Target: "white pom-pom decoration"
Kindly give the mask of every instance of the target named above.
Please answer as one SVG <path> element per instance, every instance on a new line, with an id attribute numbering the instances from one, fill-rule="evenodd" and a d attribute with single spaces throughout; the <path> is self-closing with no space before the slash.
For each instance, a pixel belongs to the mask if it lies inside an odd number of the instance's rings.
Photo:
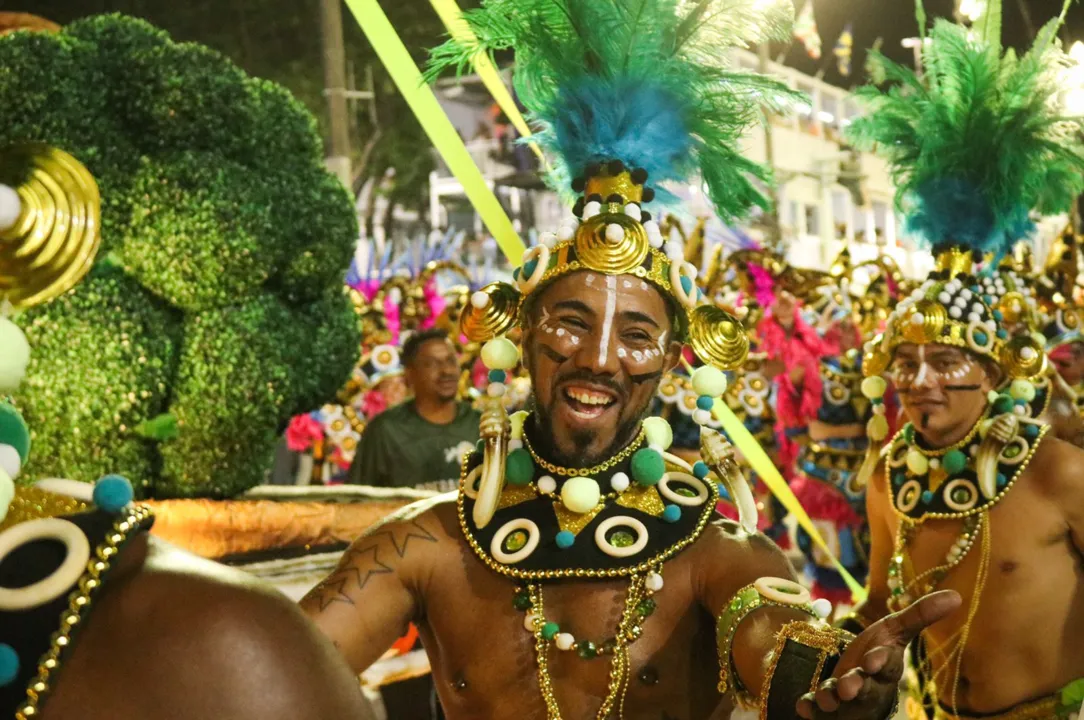
<path id="1" fill-rule="evenodd" d="M 977 323 L 981 322 L 981 316 L 976 312 L 970 312 L 967 317 L 968 321 L 971 322 Z"/>
<path id="2" fill-rule="evenodd" d="M 624 211 L 625 215 L 639 222 L 642 216 L 642 210 L 636 203 L 629 203 L 625 206 Z"/>
<path id="3" fill-rule="evenodd" d="M 960 294 L 961 297 L 965 302 L 970 300 L 973 296 L 972 290 L 967 289 L 963 289 Z"/>
<path id="4" fill-rule="evenodd" d="M 712 415 L 710 411 L 701 409 L 698 409 L 693 412 L 693 419 L 696 424 L 701 425 L 707 425 L 711 420 Z"/>
<path id="5" fill-rule="evenodd" d="M 0 232 L 13 227 L 21 215 L 22 209 L 22 202 L 17 192 L 9 186 L 0 183 Z"/>
<path id="6" fill-rule="evenodd" d="M 540 243 L 551 249 L 555 247 L 558 241 L 557 235 L 551 232 L 541 233 L 539 240 Z"/>
<path id="7" fill-rule="evenodd" d="M 941 292 L 938 297 L 939 302 L 944 305 L 948 305 L 952 300 L 951 295 L 947 292 Z"/>
<path id="8" fill-rule="evenodd" d="M 960 307 L 953 306 L 948 311 L 951 318 L 959 320 L 962 316 L 962 311 Z"/>
<path id="9" fill-rule="evenodd" d="M 569 224 L 565 224 L 560 227 L 557 234 L 557 237 L 560 242 L 565 242 L 573 239 L 576 232 L 576 226 Z"/>
<path id="10" fill-rule="evenodd" d="M 11 445 L 0 443 L 0 470 L 7 473 L 11 479 L 15 479 L 18 475 L 21 469 L 21 459 L 17 450 Z"/>
<path id="11" fill-rule="evenodd" d="M 1020 358 L 1026 362 L 1030 362 L 1034 360 L 1037 356 L 1036 350 L 1029 346 L 1025 346 L 1020 349 Z"/>
<path id="12" fill-rule="evenodd" d="M 587 220 L 599 214 L 601 210 L 601 204 L 596 201 L 591 201 L 586 204 L 584 208 L 583 215 L 584 220 Z"/>
<path id="13" fill-rule="evenodd" d="M 471 297 L 471 302 L 472 306 L 479 310 L 484 309 L 489 305 L 490 299 L 487 293 L 480 291 L 474 292 Z"/>
<path id="14" fill-rule="evenodd" d="M 605 233 L 607 241 L 613 244 L 621 243 L 625 237 L 625 232 L 623 227 L 617 224 L 612 223 L 607 225 Z"/>
<path id="15" fill-rule="evenodd" d="M 923 324 L 925 320 L 924 314 L 917 312 L 910 316 L 910 321 L 912 325 L 919 326 Z"/>
<path id="16" fill-rule="evenodd" d="M 670 240 L 665 243 L 665 250 L 667 257 L 673 261 L 684 261 L 684 249 L 681 243 L 675 240 Z"/>
<path id="17" fill-rule="evenodd" d="M 506 388 L 505 384 L 497 382 L 491 382 L 487 387 L 487 395 L 494 398 L 501 397 L 506 393 Z"/>
<path id="18" fill-rule="evenodd" d="M 557 486 L 555 479 L 552 476 L 546 475 L 538 479 L 537 484 L 538 490 L 544 494 L 552 494 L 556 492 Z"/>

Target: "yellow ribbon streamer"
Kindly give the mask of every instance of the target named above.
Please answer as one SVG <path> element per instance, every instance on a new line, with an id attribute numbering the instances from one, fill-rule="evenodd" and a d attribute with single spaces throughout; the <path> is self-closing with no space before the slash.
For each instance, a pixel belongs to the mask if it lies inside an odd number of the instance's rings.
<path id="1" fill-rule="evenodd" d="M 528 125 L 515 103 L 513 98 L 487 53 L 478 51 L 472 59 L 472 63 L 476 72 L 496 102 L 524 139 L 532 138 L 532 133 Z M 447 29 L 451 37 L 465 46 L 469 46 L 477 43 L 477 39 L 469 25 L 462 16 L 462 12 L 455 0 L 429 0 Z M 536 142 L 527 143 L 541 161 L 545 164 L 545 157 Z"/>
<path id="2" fill-rule="evenodd" d="M 346 0 L 347 5 L 433 144 L 462 186 L 468 198 L 504 253 L 515 266 L 521 264 L 525 246 L 502 207 L 430 88 L 424 82 L 420 72 L 377 0 Z"/>
<path id="3" fill-rule="evenodd" d="M 762 447 L 741 421 L 722 400 L 716 399 L 713 409 L 713 414 L 720 422 L 728 437 L 782 505 L 793 515 L 800 526 L 805 530 L 812 540 L 829 558 L 850 590 L 855 604 L 864 602 L 867 596 L 865 588 L 857 582 L 830 550 L 793 492 Z M 687 360 L 682 360 L 687 371 L 691 374 L 692 369 Z"/>

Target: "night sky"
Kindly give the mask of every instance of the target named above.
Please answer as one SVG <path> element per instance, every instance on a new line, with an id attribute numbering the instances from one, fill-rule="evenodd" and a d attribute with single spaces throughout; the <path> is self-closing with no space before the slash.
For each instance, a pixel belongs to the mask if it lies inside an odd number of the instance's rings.
<path id="1" fill-rule="evenodd" d="M 786 64 L 813 75 L 825 68 L 824 80 L 847 88 L 864 83 L 864 67 L 866 49 L 872 46 L 878 37 L 883 37 L 882 51 L 896 61 L 912 61 L 912 51 L 901 47 L 902 39 L 917 35 L 913 0 L 805 0 L 814 2 L 814 12 L 822 42 L 822 56 L 819 62 L 809 58 L 801 42 L 795 42 L 786 54 Z M 1003 0 L 1003 34 L 1005 43 L 1020 50 L 1029 47 L 1031 40 L 1019 7 L 1021 0 Z M 854 52 L 851 77 L 843 77 L 837 70 L 832 50 L 840 33 L 848 22 L 853 22 Z M 1060 12 L 1063 0 L 1022 0 L 1029 11 L 1036 30 Z M 1062 33 L 1063 40 L 1084 40 L 1084 2 L 1078 2 L 1070 9 L 1066 27 Z M 924 4 L 931 23 L 934 16 L 952 18 L 955 0 L 926 0 Z M 780 48 L 772 55 L 777 56 L 784 48 Z"/>

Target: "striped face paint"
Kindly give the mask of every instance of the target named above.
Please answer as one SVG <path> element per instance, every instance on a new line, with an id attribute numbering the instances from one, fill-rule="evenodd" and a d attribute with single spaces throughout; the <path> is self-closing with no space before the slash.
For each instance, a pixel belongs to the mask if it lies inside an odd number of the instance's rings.
<path id="1" fill-rule="evenodd" d="M 605 312 L 602 322 L 599 352 L 599 365 L 605 365 L 607 361 L 617 300 L 617 277 L 612 275 L 606 275 L 606 297 Z"/>

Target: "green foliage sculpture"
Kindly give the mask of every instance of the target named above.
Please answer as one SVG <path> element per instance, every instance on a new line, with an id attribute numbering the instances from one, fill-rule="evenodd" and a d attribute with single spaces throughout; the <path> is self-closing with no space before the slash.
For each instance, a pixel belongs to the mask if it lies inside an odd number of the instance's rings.
<path id="1" fill-rule="evenodd" d="M 16 317 L 34 349 L 27 379 L 14 399 L 32 429 L 35 454 L 20 478 L 65 477 L 91 482 L 110 471 L 128 476 L 143 497 L 227 497 L 263 481 L 281 430 L 292 415 L 319 405 L 339 388 L 356 360 L 360 334 L 342 283 L 358 232 L 350 195 L 323 167 L 321 146 L 312 116 L 281 86 L 247 76 L 224 57 L 200 45 L 174 43 L 166 34 L 141 21 L 111 14 L 74 22 L 59 33 L 16 33 L 0 38 L 0 145 L 41 141 L 77 156 L 96 178 L 102 194 L 102 248 L 90 273 L 71 293 Z"/>

